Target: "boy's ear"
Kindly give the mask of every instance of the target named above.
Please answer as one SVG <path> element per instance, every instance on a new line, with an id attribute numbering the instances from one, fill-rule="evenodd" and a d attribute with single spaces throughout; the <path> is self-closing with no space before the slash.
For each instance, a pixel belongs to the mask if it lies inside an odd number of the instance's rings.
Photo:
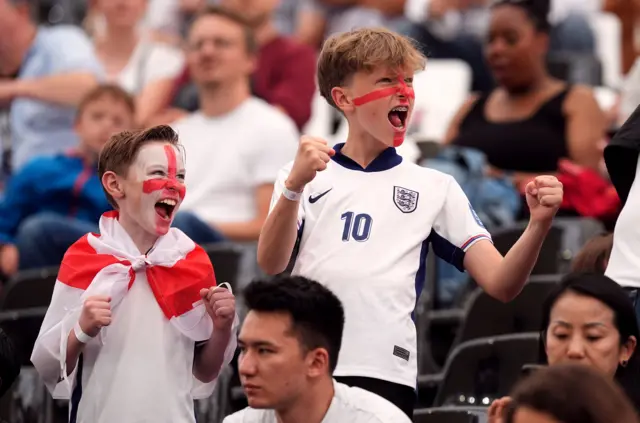
<path id="1" fill-rule="evenodd" d="M 114 171 L 108 171 L 103 174 L 101 182 L 106 191 L 110 195 L 115 199 L 120 199 L 124 198 L 125 194 L 122 185 L 118 176 Z"/>
<path id="2" fill-rule="evenodd" d="M 337 107 L 343 112 L 352 111 L 355 107 L 353 103 L 349 98 L 345 89 L 341 87 L 334 87 L 331 91 L 332 100 Z"/>

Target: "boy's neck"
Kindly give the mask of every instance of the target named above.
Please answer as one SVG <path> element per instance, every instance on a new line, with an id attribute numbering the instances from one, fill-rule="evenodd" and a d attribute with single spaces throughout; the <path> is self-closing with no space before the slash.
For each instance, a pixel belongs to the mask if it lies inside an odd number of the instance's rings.
<path id="1" fill-rule="evenodd" d="M 365 168 L 383 152 L 389 147 L 373 137 L 369 134 L 363 131 L 357 131 L 350 128 L 348 137 L 341 151 L 341 153 L 357 163 L 363 168 Z"/>
<path id="2" fill-rule="evenodd" d="M 141 255 L 146 255 L 159 238 L 156 234 L 151 234 L 145 230 L 126 214 L 121 212 L 119 215 L 118 221 L 127 233 L 137 248 Z"/>

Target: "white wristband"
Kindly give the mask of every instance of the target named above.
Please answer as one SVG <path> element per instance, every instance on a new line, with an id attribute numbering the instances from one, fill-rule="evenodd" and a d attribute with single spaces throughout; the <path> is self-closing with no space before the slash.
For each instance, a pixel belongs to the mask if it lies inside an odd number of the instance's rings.
<path id="1" fill-rule="evenodd" d="M 84 333 L 79 324 L 79 322 L 77 322 L 74 327 L 74 333 L 79 342 L 86 344 L 94 338 L 90 336 L 85 333 Z"/>
<path id="2" fill-rule="evenodd" d="M 299 201 L 302 197 L 302 192 L 298 192 L 292 191 L 288 189 L 285 187 L 283 187 L 282 194 L 284 197 L 291 201 Z"/>

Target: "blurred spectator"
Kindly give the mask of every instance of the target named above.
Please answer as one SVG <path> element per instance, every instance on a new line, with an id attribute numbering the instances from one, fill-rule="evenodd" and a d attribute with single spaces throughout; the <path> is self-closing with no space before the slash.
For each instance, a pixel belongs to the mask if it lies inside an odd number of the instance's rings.
<path id="1" fill-rule="evenodd" d="M 180 73 L 184 65 L 184 58 L 181 51 L 166 44 L 153 41 L 148 32 L 141 32 L 140 27 L 147 5 L 147 0 L 97 0 L 95 6 L 97 11 L 102 14 L 105 23 L 103 31 L 98 31 L 94 36 L 96 52 L 106 71 L 108 80 L 118 84 L 136 97 L 136 122 L 143 127 L 151 117 L 157 114 L 170 99 L 173 91 L 174 80 Z"/>
<path id="2" fill-rule="evenodd" d="M 403 15 L 405 0 L 301 0 L 296 33 L 299 40 L 316 48 L 320 47 L 324 39 L 333 34 L 365 27 L 383 26 L 399 32 L 406 32 L 407 23 Z"/>
<path id="3" fill-rule="evenodd" d="M 257 46 L 257 62 L 253 72 L 251 87 L 254 95 L 279 108 L 293 119 L 300 130 L 311 116 L 311 104 L 316 89 L 315 78 L 316 55 L 313 49 L 278 33 L 273 18 L 279 0 L 218 0 L 217 3 L 243 19 L 246 25 L 251 27 Z M 186 67 L 176 82 L 173 105 L 181 109 L 195 111 L 200 107 L 196 84 L 190 81 L 190 70 Z M 156 123 L 164 123 L 173 121 L 184 112 L 173 108 L 156 117 Z"/>
<path id="4" fill-rule="evenodd" d="M 279 169 L 294 157 L 297 148 L 298 134 L 294 124 L 285 114 L 250 94 L 250 76 L 255 68 L 257 48 L 250 29 L 238 15 L 224 9 L 211 8 L 203 11 L 194 22 L 188 35 L 188 48 L 187 59 L 193 79 L 198 88 L 201 110 L 175 123 L 175 127 L 187 152 L 186 166 L 189 170 L 186 176 L 187 194 L 181 210 L 193 212 L 197 217 L 190 215 L 176 216 L 175 225 L 188 233 L 195 232 L 183 229 L 190 225 L 203 226 L 203 222 L 218 230 L 228 238 L 238 241 L 256 241 L 268 212 L 274 181 Z M 203 229 L 193 240 L 199 243 L 207 243 L 211 233 Z"/>
<path id="5" fill-rule="evenodd" d="M 597 236 L 589 240 L 582 248 L 574 258 L 571 265 L 571 271 L 576 273 L 583 272 L 600 274 L 604 274 L 608 264 L 613 245 L 613 234 L 610 233 Z"/>
<path id="6" fill-rule="evenodd" d="M 115 86 L 100 86 L 89 93 L 80 105 L 74 128 L 81 141 L 76 150 L 59 155 L 35 158 L 12 177 L 0 206 L 0 269 L 5 276 L 10 276 L 18 270 L 58 265 L 68 247 L 87 232 L 97 232 L 97 225 L 101 214 L 110 209 L 95 169 L 99 152 L 112 134 L 131 128 L 135 109 L 133 99 L 121 89 Z"/>
<path id="7" fill-rule="evenodd" d="M 316 89 L 315 77 L 316 71 L 316 55 L 314 49 L 278 33 L 273 16 L 280 0 L 220 0 L 221 5 L 244 17 L 252 28 L 259 48 L 258 53 L 257 69 L 253 76 L 252 86 L 254 95 L 281 109 L 291 117 L 300 129 L 311 117 L 311 105 Z"/>
<path id="8" fill-rule="evenodd" d="M 417 41 L 422 45 L 429 57 L 444 59 L 459 59 L 469 63 L 473 72 L 472 90 L 485 92 L 491 90 L 495 84 L 482 55 L 482 44 L 487 36 L 489 22 L 490 0 L 406 0 L 405 13 L 408 19 L 415 24 L 414 30 Z M 551 21 L 550 38 L 550 48 L 551 52 L 593 53 L 595 48 L 594 35 L 586 16 L 597 11 L 596 2 L 583 0 L 577 2 L 569 0 L 529 0 L 517 1 L 513 3 L 528 3 L 546 13 Z M 510 3 L 508 0 L 501 3 Z"/>
<path id="9" fill-rule="evenodd" d="M 451 123 L 445 142 L 458 146 L 476 149 L 485 154 L 490 166 L 488 174 L 495 177 L 509 177 L 521 192 L 528 181 L 542 173 L 557 172 L 563 158 L 568 158 L 576 164 L 597 171 L 601 156 L 599 142 L 603 139 L 605 130 L 605 118 L 597 103 L 591 90 L 584 86 L 572 86 L 551 77 L 547 72 L 545 61 L 549 39 L 549 25 L 546 19 L 546 11 L 532 8 L 528 2 L 518 2 L 502 1 L 492 8 L 489 37 L 486 52 L 488 63 L 499 86 L 490 93 L 472 97 L 464 104 Z"/>
<path id="10" fill-rule="evenodd" d="M 11 338 L 0 328 L 0 399 L 6 394 L 20 374 L 21 365 L 19 355 Z"/>
<path id="11" fill-rule="evenodd" d="M 94 53 L 90 42 L 80 28 L 67 26 L 38 27 L 30 20 L 29 0 L 0 0 L 0 26 L 2 33 L 0 37 L 0 104 L 10 104 L 10 123 L 13 172 L 18 170 L 35 156 L 57 154 L 77 145 L 78 140 L 73 131 L 76 106 L 87 93 L 96 86 L 98 78 L 102 72 L 100 64 Z"/>
<path id="12" fill-rule="evenodd" d="M 565 423 L 638 423 L 638 418 L 632 406 L 622 393 L 619 387 L 599 374 L 582 366 L 570 365 L 564 365 L 541 370 L 516 386 L 513 391 L 512 400 L 505 414 L 504 423 L 560 422 Z"/>

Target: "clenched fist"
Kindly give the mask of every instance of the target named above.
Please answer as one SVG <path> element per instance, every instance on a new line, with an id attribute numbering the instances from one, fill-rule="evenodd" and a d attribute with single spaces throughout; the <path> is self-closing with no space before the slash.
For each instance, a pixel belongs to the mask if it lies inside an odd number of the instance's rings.
<path id="1" fill-rule="evenodd" d="M 112 319 L 110 302 L 111 298 L 107 296 L 93 296 L 87 298 L 84 303 L 79 320 L 80 327 L 84 333 L 92 337 L 97 336 L 102 327 L 110 325 Z"/>
<path id="2" fill-rule="evenodd" d="M 206 309 L 212 320 L 215 329 L 224 330 L 230 330 L 235 319 L 235 298 L 231 291 L 230 291 L 220 286 L 208 289 L 202 289 L 200 293 L 205 305 Z"/>
<path id="3" fill-rule="evenodd" d="M 525 190 L 527 203 L 530 210 L 531 220 L 542 221 L 551 221 L 562 203 L 563 197 L 563 185 L 555 176 L 539 176 L 527 184 Z"/>
<path id="4" fill-rule="evenodd" d="M 285 183 L 286 188 L 295 192 L 302 192 L 305 186 L 315 178 L 317 172 L 325 170 L 330 159 L 335 153 L 332 147 L 328 146 L 327 142 L 321 139 L 307 136 L 302 136 L 291 172 Z"/>

